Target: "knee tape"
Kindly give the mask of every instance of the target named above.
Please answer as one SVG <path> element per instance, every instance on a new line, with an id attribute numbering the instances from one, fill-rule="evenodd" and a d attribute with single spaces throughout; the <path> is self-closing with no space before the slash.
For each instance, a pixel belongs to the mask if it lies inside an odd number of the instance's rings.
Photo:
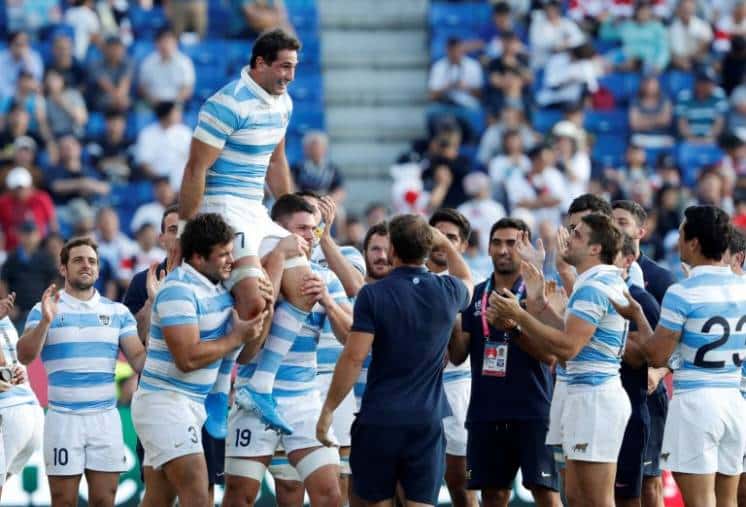
<path id="1" fill-rule="evenodd" d="M 293 257 L 289 259 L 286 259 L 282 267 L 287 270 L 292 268 L 311 265 L 307 257 L 303 255 L 299 256 Z"/>
<path id="2" fill-rule="evenodd" d="M 263 481 L 266 469 L 265 465 L 256 461 L 248 459 L 226 457 L 225 462 L 225 474 L 248 478 L 255 480 L 260 483 Z"/>
<path id="3" fill-rule="evenodd" d="M 264 276 L 264 271 L 260 268 L 248 266 L 244 266 L 232 269 L 229 278 L 223 284 L 225 288 L 229 291 L 240 281 L 246 278 L 260 278 Z"/>
<path id="4" fill-rule="evenodd" d="M 304 481 L 314 472 L 323 466 L 332 465 L 339 465 L 340 460 L 337 448 L 331 447 L 320 447 L 304 457 L 295 467 L 302 481 Z"/>
<path id="5" fill-rule="evenodd" d="M 295 468 L 288 462 L 281 463 L 277 463 L 273 460 L 269 467 L 269 471 L 272 476 L 276 479 L 287 481 L 302 482 L 302 481 Z"/>

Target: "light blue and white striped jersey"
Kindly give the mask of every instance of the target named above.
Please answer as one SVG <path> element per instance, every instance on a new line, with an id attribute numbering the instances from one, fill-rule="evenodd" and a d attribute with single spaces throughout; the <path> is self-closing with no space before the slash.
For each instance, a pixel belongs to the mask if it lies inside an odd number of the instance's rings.
<path id="1" fill-rule="evenodd" d="M 329 319 L 325 319 L 319 339 L 317 354 L 318 368 L 318 374 L 327 374 L 333 372 L 338 359 L 342 352 L 344 347 L 339 341 L 333 333 Z M 351 246 L 343 246 L 339 248 L 346 260 L 365 276 L 366 272 L 365 263 L 363 256 L 357 249 Z M 317 248 L 314 252 L 311 259 L 323 267 L 328 267 L 321 248 Z M 354 304 L 354 298 L 348 298 L 347 303 Z"/>
<path id="2" fill-rule="evenodd" d="M 364 361 L 362 366 L 361 371 L 356 382 L 353 387 L 356 404 L 358 410 L 360 409 L 363 396 L 366 388 L 367 382 L 367 375 L 369 367 L 372 361 L 372 353 L 369 352 Z"/>
<path id="3" fill-rule="evenodd" d="M 288 353 L 281 361 L 276 377 L 272 395 L 277 398 L 285 398 L 301 396 L 306 394 L 317 388 L 316 380 L 317 370 L 317 352 L 319 340 L 324 323 L 328 320 L 324 306 L 317 303 L 313 308 L 303 324 Z M 340 281 L 332 271 L 312 262 L 311 267 L 313 272 L 320 275 L 326 285 L 331 297 L 339 304 L 347 303 L 348 299 Z M 256 370 L 259 353 L 248 364 L 239 366 L 236 387 L 246 384 Z M 281 322 L 276 320 L 284 314 L 276 313 L 273 323 L 273 334 L 276 325 L 283 327 Z"/>
<path id="4" fill-rule="evenodd" d="M 590 269 L 578 276 L 568 303 L 567 316 L 572 315 L 596 326 L 594 333 L 590 340 L 573 359 L 565 364 L 568 385 L 599 385 L 619 376 L 620 365 L 627 337 L 628 323 L 613 307 L 611 300 L 623 305 L 628 304 L 624 295 L 627 286 L 620 274 L 620 270 L 614 266 L 602 264 Z"/>
<path id="5" fill-rule="evenodd" d="M 17 350 L 18 334 L 9 317 L 6 317 L 0 320 L 0 349 L 8 367 L 17 366 L 24 367 L 17 362 Z M 0 392 L 0 409 L 21 405 L 30 404 L 38 404 L 38 401 L 28 381 L 20 385 L 16 385 L 4 392 Z"/>
<path id="6" fill-rule="evenodd" d="M 101 296 L 96 291 L 91 299 L 83 302 L 61 290 L 58 305 L 58 312 L 51 324 L 41 351 L 41 359 L 48 376 L 48 394 L 49 408 L 63 412 L 93 412 L 116 408 L 115 368 L 121 342 L 126 339 L 138 339 L 135 319 L 126 307 Z M 42 321 L 41 304 L 37 302 L 28 315 L 25 331 L 35 328 Z"/>
<path id="7" fill-rule="evenodd" d="M 292 100 L 287 93 L 280 96 L 273 96 L 252 80 L 246 67 L 241 73 L 240 78 L 229 83 L 207 100 L 201 108 L 193 137 L 223 151 L 206 174 L 205 196 L 233 196 L 261 204 L 264 194 L 265 177 L 271 156 L 280 141 L 284 138 L 292 111 Z"/>
<path id="8" fill-rule="evenodd" d="M 681 334 L 679 343 L 674 354 L 677 358 L 673 379 L 674 391 L 679 392 L 708 388 L 739 388 L 742 368 L 741 362 L 746 356 L 746 284 L 726 266 L 699 266 L 692 269 L 689 277 L 669 287 L 663 299 L 659 325 Z"/>
<path id="9" fill-rule="evenodd" d="M 461 381 L 471 380 L 471 367 L 469 361 L 465 361 L 459 365 L 454 364 L 449 360 L 446 365 L 443 372 L 443 382 L 446 384 Z M 439 273 L 435 273 L 439 276 L 445 276 L 449 274 L 450 271 L 446 270 Z"/>
<path id="10" fill-rule="evenodd" d="M 206 366 L 190 373 L 179 370 L 165 340 L 163 330 L 169 326 L 198 325 L 201 341 L 213 341 L 226 335 L 230 331 L 233 302 L 233 298 L 221 283 L 216 284 L 212 282 L 190 265 L 185 262 L 168 274 L 157 294 L 152 309 L 149 345 L 145 364 L 140 382 L 140 388 L 146 391 L 170 391 L 182 394 L 202 404 L 215 384 L 219 374 L 222 358 Z"/>

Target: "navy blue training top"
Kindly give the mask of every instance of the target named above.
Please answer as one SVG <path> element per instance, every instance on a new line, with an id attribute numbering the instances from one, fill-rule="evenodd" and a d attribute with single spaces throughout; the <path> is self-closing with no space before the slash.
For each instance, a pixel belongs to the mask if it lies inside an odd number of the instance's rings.
<path id="1" fill-rule="evenodd" d="M 360 423 L 391 426 L 432 424 L 451 414 L 443 389 L 443 370 L 446 363 L 447 347 L 457 314 L 465 309 L 469 303 L 468 291 L 464 283 L 450 275 L 440 276 L 430 273 L 423 267 L 397 267 L 385 278 L 373 284 L 365 285 L 358 294 L 355 304 L 352 331 L 374 334 L 372 358 L 367 375 L 367 384 L 357 419 Z"/>
<path id="2" fill-rule="evenodd" d="M 645 290 L 651 294 L 656 300 L 659 305 L 662 304 L 663 297 L 668 287 L 675 283 L 675 279 L 672 273 L 667 269 L 661 266 L 651 259 L 644 255 L 640 255 L 637 261 L 643 273 L 643 277 L 645 284 Z"/>
<path id="3" fill-rule="evenodd" d="M 482 372 L 485 342 L 481 319 L 481 298 L 487 284 L 486 280 L 475 287 L 474 294 L 470 305 L 462 314 L 462 329 L 470 335 L 469 349 L 472 379 L 471 396 L 467 414 L 466 425 L 512 420 L 548 420 L 553 388 L 553 378 L 549 366 L 535 359 L 518 346 L 514 340 L 508 340 L 507 373 L 505 377 L 483 376 Z M 489 325 L 490 341 L 503 342 L 505 333 Z M 511 289 L 515 294 L 519 290 L 522 280 L 520 277 Z"/>

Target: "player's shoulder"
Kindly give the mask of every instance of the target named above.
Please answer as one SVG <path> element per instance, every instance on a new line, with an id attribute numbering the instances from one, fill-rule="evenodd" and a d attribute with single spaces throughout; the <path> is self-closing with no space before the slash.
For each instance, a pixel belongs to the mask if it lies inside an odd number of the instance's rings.
<path id="1" fill-rule="evenodd" d="M 366 274 L 365 260 L 362 254 L 356 247 L 350 245 L 340 246 L 340 250 L 344 257 L 359 271 L 364 275 Z"/>

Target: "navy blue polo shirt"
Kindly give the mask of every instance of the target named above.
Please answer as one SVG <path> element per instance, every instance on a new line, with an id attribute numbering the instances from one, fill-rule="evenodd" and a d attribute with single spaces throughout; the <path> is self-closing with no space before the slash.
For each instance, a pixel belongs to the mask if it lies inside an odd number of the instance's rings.
<path id="1" fill-rule="evenodd" d="M 667 269 L 663 267 L 645 255 L 640 255 L 637 261 L 642 271 L 645 284 L 645 290 L 651 294 L 655 298 L 659 305 L 661 304 L 666 291 L 668 287 L 675 283 L 675 279 L 672 273 Z"/>
<path id="2" fill-rule="evenodd" d="M 132 315 L 136 315 L 145 304 L 148 298 L 146 283 L 148 270 L 146 269 L 134 275 L 123 298 L 123 304 L 128 308 Z M 165 270 L 167 259 L 164 259 L 158 267 L 158 271 Z"/>
<path id="3" fill-rule="evenodd" d="M 553 388 L 553 379 L 549 366 L 535 359 L 518 346 L 514 340 L 508 340 L 507 370 L 505 377 L 486 376 L 482 375 L 485 338 L 484 339 L 481 317 L 481 298 L 487 284 L 486 280 L 475 287 L 474 296 L 469 306 L 462 314 L 462 329 L 470 335 L 469 349 L 472 378 L 471 395 L 466 422 L 467 427 L 474 423 L 487 423 L 509 420 L 548 420 Z M 491 341 L 502 342 L 504 338 L 504 332 L 489 325 Z M 522 281 L 520 277 L 512 289 L 516 294 Z"/>
<path id="4" fill-rule="evenodd" d="M 637 413 L 647 420 L 647 364 L 637 369 L 630 366 L 623 361 L 620 371 L 621 382 L 629 397 L 633 414 Z M 657 325 L 660 315 L 660 306 L 652 295 L 647 291 L 635 285 L 631 285 L 628 290 L 633 299 L 639 303 L 652 329 L 654 329 Z M 636 327 L 633 321 L 630 325 L 630 331 L 635 331 Z"/>
<path id="5" fill-rule="evenodd" d="M 373 334 L 372 357 L 367 376 L 367 385 L 356 421 L 367 424 L 390 426 L 434 424 L 451 413 L 443 390 L 443 370 L 446 363 L 447 347 L 456 317 L 469 303 L 468 291 L 464 283 L 451 275 L 439 276 L 428 272 L 425 267 L 397 267 L 383 280 L 364 286 L 359 292 L 354 306 L 353 331 Z"/>

